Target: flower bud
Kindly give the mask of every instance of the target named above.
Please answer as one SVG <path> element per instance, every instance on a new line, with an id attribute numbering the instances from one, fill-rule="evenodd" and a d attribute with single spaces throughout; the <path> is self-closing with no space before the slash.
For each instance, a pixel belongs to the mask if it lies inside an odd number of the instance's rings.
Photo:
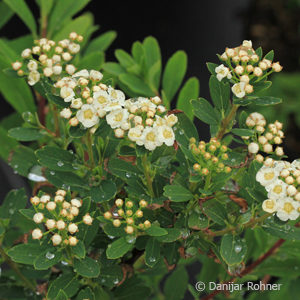
<path id="1" fill-rule="evenodd" d="M 150 221 L 146 220 L 145 222 L 144 220 L 144 224 L 145 228 L 150 228 L 151 226 L 151 225 Z"/>
<path id="2" fill-rule="evenodd" d="M 46 224 L 45 224 L 48 230 L 50 230 L 56 227 L 56 221 L 52 219 L 48 219 L 46 222 Z"/>
<path id="3" fill-rule="evenodd" d="M 273 146 L 270 144 L 268 143 L 264 145 L 263 148 L 264 152 L 269 153 L 273 152 Z"/>
<path id="4" fill-rule="evenodd" d="M 136 214 L 136 216 L 140 218 L 143 217 L 143 211 L 139 210 L 137 210 L 135 214 Z"/>
<path id="5" fill-rule="evenodd" d="M 249 144 L 248 147 L 248 151 L 251 153 L 256 154 L 259 150 L 259 145 L 257 143 L 253 142 Z"/>
<path id="6" fill-rule="evenodd" d="M 78 242 L 78 239 L 76 237 L 72 236 L 70 236 L 69 239 L 69 245 L 72 246 L 76 246 Z"/>
<path id="7" fill-rule="evenodd" d="M 275 152 L 275 153 L 277 156 L 281 156 L 284 155 L 284 152 L 282 147 L 276 147 Z"/>
<path id="8" fill-rule="evenodd" d="M 41 196 L 40 201 L 43 203 L 48 203 L 46 202 L 50 201 L 50 195 L 46 195 L 48 194 Z"/>
<path id="9" fill-rule="evenodd" d="M 147 201 L 146 202 L 144 199 L 140 200 L 139 205 L 139 206 L 143 208 L 147 207 L 148 204 Z"/>
<path id="10" fill-rule="evenodd" d="M 34 214 L 33 219 L 34 222 L 38 224 L 42 222 L 44 218 L 44 215 L 43 214 L 39 212 L 39 213 Z"/>
<path id="11" fill-rule="evenodd" d="M 64 196 L 58 194 L 58 195 L 55 196 L 54 199 L 55 202 L 63 202 L 64 200 Z"/>
<path id="12" fill-rule="evenodd" d="M 66 225 L 64 221 L 62 220 L 58 220 L 56 224 L 58 230 L 61 230 L 65 229 Z"/>
<path id="13" fill-rule="evenodd" d="M 92 225 L 93 219 L 88 213 L 87 214 L 83 216 L 83 220 L 84 224 L 88 225 Z"/>
<path id="14" fill-rule="evenodd" d="M 131 201 L 127 201 L 125 204 L 126 207 L 128 208 L 132 208 L 133 206 L 133 202 Z"/>
<path id="15" fill-rule="evenodd" d="M 60 244 L 62 240 L 62 237 L 58 234 L 54 234 L 51 239 L 54 246 L 56 246 Z"/>
<path id="16" fill-rule="evenodd" d="M 108 211 L 104 213 L 104 218 L 107 219 L 111 219 L 112 218 L 112 214 Z"/>
<path id="17" fill-rule="evenodd" d="M 125 231 L 127 234 L 132 234 L 134 232 L 134 228 L 131 226 L 126 226 Z"/>
<path id="18" fill-rule="evenodd" d="M 122 207 L 124 202 L 123 200 L 119 198 L 120 199 L 116 199 L 115 204 L 117 207 Z"/>
<path id="19" fill-rule="evenodd" d="M 263 72 L 261 68 L 257 67 L 255 67 L 253 73 L 254 75 L 258 77 L 262 76 Z"/>
<path id="20" fill-rule="evenodd" d="M 72 206 L 70 210 L 70 212 L 73 216 L 77 216 L 79 214 L 79 210 L 78 207 L 74 206 Z"/>
<path id="21" fill-rule="evenodd" d="M 52 201 L 50 203 L 49 201 L 46 205 L 46 208 L 50 211 L 51 211 L 55 210 L 56 206 L 56 203 Z"/>
<path id="22" fill-rule="evenodd" d="M 35 239 L 41 239 L 43 235 L 41 230 L 37 228 L 33 230 L 32 233 L 32 238 Z"/>
<path id="23" fill-rule="evenodd" d="M 281 71 L 283 67 L 281 66 L 279 62 L 274 63 L 272 65 L 272 69 L 276 72 L 280 72 Z"/>
<path id="24" fill-rule="evenodd" d="M 78 226 L 74 223 L 70 223 L 68 226 L 68 231 L 72 234 L 76 233 L 78 230 Z"/>
<path id="25" fill-rule="evenodd" d="M 294 178 L 291 176 L 289 176 L 285 178 L 285 182 L 290 185 L 294 183 Z"/>
<path id="26" fill-rule="evenodd" d="M 241 75 L 244 71 L 244 67 L 239 65 L 237 67 L 236 65 L 235 72 L 236 74 Z"/>
<path id="27" fill-rule="evenodd" d="M 40 198 L 36 196 L 30 198 L 30 202 L 34 205 L 38 205 L 40 202 Z"/>
<path id="28" fill-rule="evenodd" d="M 134 222 L 133 218 L 129 217 L 131 218 L 127 218 L 126 221 L 126 223 L 130 225 L 134 224 Z"/>
<path id="29" fill-rule="evenodd" d="M 294 196 L 297 192 L 297 188 L 296 190 L 295 186 L 291 185 L 287 187 L 287 194 L 290 196 Z"/>
<path id="30" fill-rule="evenodd" d="M 261 154 L 257 154 L 255 158 L 256 160 L 257 161 L 261 163 L 263 163 L 264 159 L 264 158 Z"/>

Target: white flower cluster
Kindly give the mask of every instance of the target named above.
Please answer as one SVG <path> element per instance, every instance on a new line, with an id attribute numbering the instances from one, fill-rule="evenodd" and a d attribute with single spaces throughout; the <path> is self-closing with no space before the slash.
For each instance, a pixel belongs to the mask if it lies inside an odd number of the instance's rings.
<path id="1" fill-rule="evenodd" d="M 35 46 L 23 50 L 21 55 L 23 59 L 22 63 L 18 61 L 12 63 L 12 68 L 16 71 L 19 76 L 28 75 L 28 84 L 32 86 L 36 84 L 41 78 L 43 76 L 56 80 L 65 74 L 71 75 L 75 73 L 76 69 L 74 65 L 70 63 L 74 55 L 80 51 L 80 44 L 76 43 L 82 41 L 83 37 L 74 32 L 69 34 L 69 39 L 60 40 L 57 44 L 55 41 L 44 38 L 35 41 Z"/>
<path id="2" fill-rule="evenodd" d="M 262 185 L 264 186 L 268 193 L 268 199 L 263 202 L 262 207 L 264 211 L 271 213 L 276 212 L 277 217 L 283 221 L 292 220 L 296 220 L 300 214 L 300 161 L 296 160 L 291 163 L 284 161 L 275 161 L 270 158 L 268 158 L 265 162 L 263 167 L 259 170 L 256 176 L 256 180 Z"/>
<path id="3" fill-rule="evenodd" d="M 173 146 L 175 139 L 175 135 L 172 126 L 177 123 L 177 118 L 174 114 L 166 115 L 166 108 L 162 105 L 160 97 L 147 98 L 141 97 L 125 100 L 125 96 L 123 92 L 100 82 L 103 76 L 100 72 L 92 70 L 82 70 L 69 77 L 65 77 L 55 83 L 55 87 L 60 89 L 60 95 L 65 101 L 70 103 L 70 108 L 65 108 L 60 112 L 61 116 L 68 119 L 71 126 L 76 126 L 80 123 L 86 128 L 91 128 L 92 131 L 96 130 L 98 124 L 101 118 L 106 117 L 106 121 L 114 131 L 116 137 L 121 138 L 127 133 L 129 139 L 138 145 L 142 146 L 151 151 L 164 143 L 168 146 Z"/>
<path id="4" fill-rule="evenodd" d="M 244 40 L 241 46 L 234 48 L 226 48 L 225 52 L 219 57 L 224 63 L 215 68 L 216 75 L 218 80 L 221 81 L 225 78 L 230 79 L 233 84 L 232 91 L 235 96 L 239 98 L 243 98 L 247 94 L 251 94 L 254 90 L 253 84 L 254 84 L 273 72 L 279 72 L 282 70 L 282 66 L 277 62 L 274 63 L 270 60 L 265 58 L 261 60 L 252 47 L 252 42 L 250 41 Z"/>
<path id="5" fill-rule="evenodd" d="M 36 212 L 33 217 L 33 221 L 37 224 L 43 223 L 48 231 L 43 233 L 41 229 L 37 228 L 32 231 L 32 239 L 40 239 L 49 233 L 53 233 L 51 239 L 54 246 L 57 246 L 63 242 L 66 245 L 74 246 L 78 243 L 78 239 L 74 235 L 78 230 L 78 224 L 82 222 L 87 225 L 92 225 L 93 219 L 88 213 L 82 217 L 82 221 L 78 222 L 71 222 L 79 214 L 80 208 L 82 205 L 82 200 L 74 198 L 69 201 L 65 201 L 66 191 L 62 190 L 58 190 L 52 202 L 50 195 L 45 194 L 41 197 L 35 196 L 30 199 L 34 207 Z M 50 218 L 45 217 L 50 214 Z"/>
<path id="6" fill-rule="evenodd" d="M 257 112 L 253 112 L 247 117 L 246 122 L 247 126 L 255 131 L 255 135 L 253 142 L 249 143 L 248 147 L 248 151 L 253 154 L 256 154 L 256 160 L 260 162 L 264 162 L 264 158 L 261 154 L 257 154 L 260 151 L 264 152 L 268 154 L 275 154 L 278 156 L 283 156 L 284 154 L 283 148 L 277 145 L 281 144 L 284 137 L 284 133 L 282 130 L 283 124 L 277 121 L 270 123 L 266 128 L 267 122 L 263 115 Z M 251 137 L 246 136 L 242 138 L 247 140 Z"/>

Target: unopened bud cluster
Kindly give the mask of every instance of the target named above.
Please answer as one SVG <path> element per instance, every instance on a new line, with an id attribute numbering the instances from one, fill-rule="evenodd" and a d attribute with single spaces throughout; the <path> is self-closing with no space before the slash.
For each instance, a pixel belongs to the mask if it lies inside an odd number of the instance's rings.
<path id="1" fill-rule="evenodd" d="M 194 171 L 201 175 L 206 176 L 209 174 L 223 173 L 221 172 L 230 173 L 232 169 L 228 166 L 226 166 L 226 162 L 228 159 L 228 148 L 226 145 L 222 145 L 216 138 L 212 138 L 208 143 L 201 141 L 197 144 L 195 138 L 191 138 L 189 147 L 191 151 L 197 162 L 193 166 Z"/>
<path id="2" fill-rule="evenodd" d="M 28 84 L 32 86 L 36 84 L 42 77 L 47 77 L 55 80 L 69 74 L 71 75 L 75 73 L 76 69 L 74 65 L 70 63 L 73 58 L 80 50 L 80 43 L 84 38 L 73 31 L 69 36 L 69 39 L 60 40 L 57 44 L 55 41 L 44 38 L 34 41 L 35 45 L 31 48 L 24 49 L 21 54 L 23 60 L 12 63 L 12 68 L 16 71 L 19 76 L 27 76 Z"/>
<path id="3" fill-rule="evenodd" d="M 249 128 L 254 130 L 255 134 L 254 141 L 248 144 L 248 151 L 253 154 L 256 154 L 256 160 L 260 162 L 264 162 L 264 158 L 261 154 L 257 154 L 259 151 L 263 152 L 267 154 L 274 154 L 278 156 L 283 156 L 284 154 L 283 148 L 277 145 L 282 144 L 284 136 L 284 132 L 282 130 L 283 124 L 277 121 L 273 123 L 267 124 L 266 120 L 263 115 L 257 112 L 255 112 L 250 114 L 246 120 L 246 124 Z M 249 137 L 243 137 L 243 139 L 248 140 L 251 138 Z"/>
<path id="4" fill-rule="evenodd" d="M 276 213 L 277 217 L 283 221 L 292 220 L 296 220 L 300 215 L 300 161 L 295 160 L 291 163 L 284 161 L 275 161 L 269 157 L 264 163 L 264 165 L 258 172 L 255 179 L 262 185 L 263 185 L 268 193 L 268 199 L 263 202 L 262 207 L 264 211 L 271 213 Z"/>
<path id="5" fill-rule="evenodd" d="M 51 233 L 51 240 L 53 245 L 57 246 L 61 244 L 66 245 L 74 246 L 79 242 L 75 235 L 78 231 L 78 224 L 83 223 L 87 225 L 91 225 L 94 219 L 88 214 L 84 215 L 82 219 L 78 222 L 73 221 L 79 214 L 82 204 L 82 200 L 75 198 L 68 201 L 67 198 L 69 198 L 66 191 L 62 190 L 58 190 L 54 198 L 52 200 L 50 195 L 45 194 L 40 197 L 36 196 L 32 197 L 30 200 L 36 212 L 33 217 L 33 221 L 37 224 L 44 224 L 47 232 L 43 232 L 39 227 L 32 231 L 32 239 L 40 239 L 50 233 Z"/>
<path id="6" fill-rule="evenodd" d="M 104 213 L 104 218 L 111 221 L 114 227 L 120 227 L 123 223 L 125 226 L 124 230 L 128 234 L 133 234 L 140 230 L 145 230 L 151 226 L 150 221 L 144 218 L 143 210 L 147 207 L 148 203 L 143 199 L 139 201 L 139 205 L 137 205 L 132 201 L 130 200 L 116 199 L 115 204 L 116 208 L 114 212 L 112 213 L 108 211 Z"/>
<path id="7" fill-rule="evenodd" d="M 242 98 L 246 95 L 254 92 L 255 84 L 266 77 L 273 72 L 279 72 L 282 70 L 282 66 L 277 62 L 272 62 L 271 60 L 264 58 L 262 60 L 252 47 L 252 42 L 245 40 L 241 46 L 234 48 L 226 48 L 225 52 L 219 57 L 224 63 L 215 68 L 216 75 L 219 81 L 221 81 L 225 78 L 229 79 L 233 83 L 232 90 L 233 94 L 238 98 Z"/>

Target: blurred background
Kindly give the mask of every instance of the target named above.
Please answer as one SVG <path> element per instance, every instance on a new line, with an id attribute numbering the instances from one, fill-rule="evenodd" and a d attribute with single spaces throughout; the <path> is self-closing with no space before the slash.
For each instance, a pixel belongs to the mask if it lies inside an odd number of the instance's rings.
<path id="1" fill-rule="evenodd" d="M 208 82 L 210 76 L 205 64 L 207 62 L 217 62 L 216 53 L 222 53 L 225 47 L 236 47 L 245 39 L 252 40 L 254 48 L 261 46 L 265 53 L 275 49 L 275 61 L 280 61 L 284 68 L 283 72 L 272 77 L 273 85 L 269 90 L 267 94 L 283 98 L 283 104 L 265 109 L 259 107 L 259 111 L 264 114 L 270 121 L 278 120 L 284 123 L 284 129 L 286 136 L 284 148 L 291 161 L 300 157 L 300 21 L 300 0 L 237 0 L 184 1 L 175 0 L 171 1 L 144 0 L 138 7 L 134 1 L 100 1 L 92 0 L 83 11 L 94 13 L 95 23 L 101 27 L 94 35 L 109 30 L 115 30 L 119 35 L 106 53 L 106 61 L 115 61 L 114 50 L 120 48 L 129 51 L 133 42 L 137 40 L 142 40 L 147 36 L 151 35 L 157 38 L 161 48 L 163 63 L 177 50 L 182 49 L 188 54 L 188 69 L 186 77 L 195 76 L 200 79 L 200 96 L 209 99 Z M 13 173 L 12 169 L 0 158 L 0 202 L 10 189 L 25 186 L 30 194 L 30 190 L 25 179 Z M 10 20 L 0 31 L 0 38 L 13 39 L 27 33 L 27 29 L 17 16 L 13 16 Z M 5 127 L 6 117 L 14 111 L 11 106 L 1 98 L 0 125 Z M 201 124 L 198 128 L 201 137 L 207 140 L 209 135 L 208 126 Z M 26 1 L 38 19 L 39 14 L 35 1 Z M 192 265 L 190 270 L 191 274 L 199 271 L 200 265 Z M 256 111 L 255 107 L 251 106 L 251 111 Z"/>
<path id="2" fill-rule="evenodd" d="M 264 113 L 269 120 L 279 120 L 285 123 L 285 151 L 291 160 L 299 157 L 300 151 L 300 75 L 299 71 L 300 45 L 300 0 L 237 0 L 225 1 L 221 0 L 201 1 L 188 1 L 184 3 L 178 0 L 173 0 L 171 6 L 169 1 L 147 0 L 143 1 L 143 6 L 138 6 L 132 1 L 97 1 L 93 0 L 84 8 L 84 12 L 93 12 L 95 23 L 101 27 L 93 35 L 109 30 L 115 30 L 118 34 L 116 39 L 106 53 L 106 61 L 115 61 L 114 50 L 120 48 L 129 51 L 133 42 L 137 40 L 142 40 L 147 36 L 151 35 L 157 38 L 161 48 L 163 63 L 177 50 L 182 49 L 188 54 L 188 68 L 186 77 L 195 76 L 200 79 L 200 96 L 209 99 L 208 83 L 209 75 L 205 62 L 217 62 L 216 53 L 223 53 L 225 46 L 232 47 L 237 46 L 245 39 L 251 39 L 255 48 L 261 45 L 266 53 L 275 48 L 275 60 L 279 60 L 284 67 L 284 72 L 273 76 L 273 86 L 267 93 L 283 98 L 284 103 L 264 110 L 260 106 L 259 111 Z M 26 184 L 22 178 L 14 174 L 8 165 L 1 160 L 0 165 L 0 176 L 2 184 L 0 191 L 1 198 L 12 188 L 17 188 Z M 13 16 L 0 31 L 0 38 L 13 39 L 28 33 L 28 30 L 17 16 Z M 12 107 L 1 98 L 0 122 L 5 127 L 6 117 L 13 112 Z M 208 139 L 208 126 L 202 123 L 198 128 L 203 139 Z M 35 1 L 27 1 L 37 19 L 40 15 Z M 252 105 L 250 110 L 257 110 Z"/>

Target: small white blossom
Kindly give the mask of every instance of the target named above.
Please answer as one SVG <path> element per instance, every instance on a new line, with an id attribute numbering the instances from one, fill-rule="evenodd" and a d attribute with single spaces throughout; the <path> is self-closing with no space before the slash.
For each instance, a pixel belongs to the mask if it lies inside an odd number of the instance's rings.
<path id="1" fill-rule="evenodd" d="M 31 49 L 27 48 L 28 49 L 24 49 L 21 54 L 21 55 L 23 58 L 27 58 L 31 56 Z"/>
<path id="2" fill-rule="evenodd" d="M 82 205 L 81 201 L 75 198 L 71 200 L 71 205 L 76 207 L 80 208 Z"/>
<path id="3" fill-rule="evenodd" d="M 127 109 L 119 109 L 111 111 L 109 114 L 106 115 L 106 120 L 109 125 L 114 129 L 121 126 L 123 123 L 127 122 L 129 115 L 129 113 Z"/>
<path id="4" fill-rule="evenodd" d="M 99 119 L 96 113 L 96 111 L 94 107 L 92 105 L 88 104 L 84 104 L 81 108 L 77 113 L 76 116 L 80 123 L 81 122 L 85 128 L 90 128 L 97 124 L 99 121 Z"/>
<path id="5" fill-rule="evenodd" d="M 32 86 L 37 83 L 40 79 L 40 73 L 37 71 L 31 71 L 28 76 L 28 83 L 31 87 Z"/>
<path id="6" fill-rule="evenodd" d="M 83 104 L 81 98 L 75 98 L 77 99 L 73 99 L 71 105 L 70 105 L 72 108 L 79 109 L 81 108 Z"/>
<path id="7" fill-rule="evenodd" d="M 284 198 L 286 199 L 281 199 L 277 201 L 278 208 L 277 209 L 277 216 L 280 220 L 284 221 L 291 220 L 296 220 L 299 216 L 298 207 L 299 209 L 299 203 L 295 201 L 291 198 Z"/>
<path id="8" fill-rule="evenodd" d="M 272 199 L 268 199 L 264 201 L 262 205 L 263 210 L 269 213 L 274 213 L 277 209 L 277 205 L 276 200 Z"/>
<path id="9" fill-rule="evenodd" d="M 81 70 L 72 75 L 73 79 L 75 77 L 81 77 L 88 78 L 89 76 L 89 71 L 86 69 L 82 69 L 84 70 Z"/>
<path id="10" fill-rule="evenodd" d="M 278 199 L 286 197 L 287 193 L 286 194 L 287 188 L 287 184 L 282 181 L 278 179 L 265 187 L 268 192 L 268 197 L 274 199 Z"/>
<path id="11" fill-rule="evenodd" d="M 63 100 L 66 102 L 71 102 L 73 99 L 75 95 L 75 94 L 72 88 L 65 86 L 63 86 L 60 91 L 60 96 L 65 99 Z"/>
<path id="12" fill-rule="evenodd" d="M 171 127 L 165 125 L 163 126 L 159 126 L 157 130 L 158 139 L 162 142 L 166 144 L 167 146 L 171 146 L 173 145 L 175 140 L 175 136 L 173 131 Z"/>
<path id="13" fill-rule="evenodd" d="M 60 116 L 64 118 L 69 119 L 71 117 L 72 113 L 72 112 L 69 108 L 65 108 L 60 112 Z"/>
<path id="14" fill-rule="evenodd" d="M 244 97 L 246 93 L 245 92 L 245 82 L 241 82 L 234 84 L 232 87 L 232 91 L 236 97 L 241 98 L 243 98 Z"/>
<path id="15" fill-rule="evenodd" d="M 252 48 L 252 41 L 250 40 L 244 40 L 242 44 L 242 46 L 246 47 L 247 48 Z"/>
<path id="16" fill-rule="evenodd" d="M 226 78 L 231 79 L 232 76 L 231 76 L 229 68 L 224 66 L 222 63 L 220 66 L 219 64 L 219 66 L 215 68 L 215 71 L 217 75 L 216 76 L 219 81 L 222 81 L 223 78 L 228 77 Z"/>
<path id="17" fill-rule="evenodd" d="M 100 72 L 95 70 L 91 70 L 89 76 L 90 74 L 90 79 L 94 81 L 99 81 L 103 78 L 103 74 Z"/>
<path id="18" fill-rule="evenodd" d="M 261 185 L 266 186 L 270 185 L 271 184 L 277 179 L 278 175 L 279 172 L 274 169 L 275 168 L 266 167 L 264 166 L 258 171 L 256 175 L 256 179 Z"/>

